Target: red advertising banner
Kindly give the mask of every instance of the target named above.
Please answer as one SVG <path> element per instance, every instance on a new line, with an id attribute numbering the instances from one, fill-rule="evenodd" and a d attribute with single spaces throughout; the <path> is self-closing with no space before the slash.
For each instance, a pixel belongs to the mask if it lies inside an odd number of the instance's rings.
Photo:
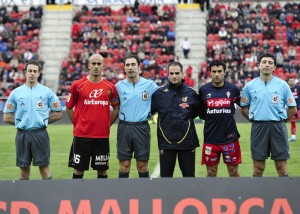
<path id="1" fill-rule="evenodd" d="M 0 213 L 20 214 L 18 213 L 43 214 L 94 214 L 98 213 L 103 214 L 177 214 L 186 213 L 191 214 L 195 213 L 208 214 L 234 214 L 238 213 L 245 214 L 267 213 L 276 214 L 282 213 L 287 214 L 300 213 L 300 202 L 299 204 L 300 193 L 299 189 L 300 183 L 300 178 L 172 178 L 159 178 L 157 179 L 128 179 L 84 180 L 57 180 L 13 181 L 0 181 Z"/>

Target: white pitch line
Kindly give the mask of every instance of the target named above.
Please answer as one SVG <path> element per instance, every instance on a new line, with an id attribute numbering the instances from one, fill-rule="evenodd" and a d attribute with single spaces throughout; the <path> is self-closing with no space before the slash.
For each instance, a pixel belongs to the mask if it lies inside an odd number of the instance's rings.
<path id="1" fill-rule="evenodd" d="M 158 162 L 153 172 L 150 177 L 151 178 L 158 178 L 160 174 L 160 166 L 159 162 Z"/>

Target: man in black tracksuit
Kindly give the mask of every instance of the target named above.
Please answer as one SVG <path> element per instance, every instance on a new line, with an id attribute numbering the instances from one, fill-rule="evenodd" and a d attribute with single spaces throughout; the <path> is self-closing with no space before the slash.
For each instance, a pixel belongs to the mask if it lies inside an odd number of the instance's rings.
<path id="1" fill-rule="evenodd" d="M 158 89 L 152 96 L 152 114 L 156 112 L 158 113 L 157 131 L 158 145 L 160 152 L 160 177 L 173 177 L 173 174 L 176 162 L 177 154 L 178 158 L 179 164 L 183 177 L 195 177 L 195 148 L 199 146 L 199 142 L 193 119 L 199 114 L 200 104 L 200 98 L 195 90 L 184 83 L 183 76 L 183 66 L 178 62 L 171 62 L 168 66 L 168 75 L 169 83 L 166 85 Z"/>

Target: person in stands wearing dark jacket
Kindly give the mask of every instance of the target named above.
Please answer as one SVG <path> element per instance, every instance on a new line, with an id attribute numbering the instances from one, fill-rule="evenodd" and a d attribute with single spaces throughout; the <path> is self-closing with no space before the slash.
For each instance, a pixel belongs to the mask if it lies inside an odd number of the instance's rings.
<path id="1" fill-rule="evenodd" d="M 234 85 L 225 81 L 226 70 L 226 66 L 225 62 L 218 60 L 212 61 L 209 66 L 211 81 L 208 83 L 200 87 L 199 92 L 201 103 L 200 118 L 205 120 L 204 129 L 204 141 L 202 153 L 202 164 L 205 164 L 207 169 L 207 177 L 217 177 L 218 165 L 220 161 L 221 154 L 222 154 L 224 163 L 227 165 L 228 172 L 230 177 L 239 177 L 238 166 L 241 162 L 241 151 L 239 143 L 239 139 L 240 135 L 237 129 L 236 122 L 234 118 L 235 110 L 235 104 L 240 105 L 240 90 Z"/>
<path id="2" fill-rule="evenodd" d="M 152 101 L 152 105 L 151 114 L 158 113 L 157 132 L 158 143 L 160 158 L 160 177 L 173 177 L 173 173 L 178 155 L 179 166 L 182 173 L 183 177 L 195 177 L 195 149 L 200 146 L 194 122 L 194 118 L 198 116 L 200 107 L 200 100 L 196 91 L 192 88 L 184 83 L 183 65 L 178 62 L 171 62 L 168 66 L 168 77 L 169 83 L 166 85 L 161 87 L 153 94 Z"/>

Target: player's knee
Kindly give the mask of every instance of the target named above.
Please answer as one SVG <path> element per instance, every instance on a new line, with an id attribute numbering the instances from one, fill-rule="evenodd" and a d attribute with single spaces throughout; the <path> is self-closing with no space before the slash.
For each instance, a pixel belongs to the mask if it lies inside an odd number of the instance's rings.
<path id="1" fill-rule="evenodd" d="M 239 175 L 238 171 L 238 167 L 236 166 L 229 166 L 228 168 L 228 172 L 230 177 L 238 177 Z"/>
<path id="2" fill-rule="evenodd" d="M 81 175 L 79 176 L 84 175 L 84 171 L 81 171 L 74 169 L 74 174 L 77 175 Z"/>
<path id="3" fill-rule="evenodd" d="M 148 170 L 148 162 L 146 161 L 138 161 L 137 164 L 137 168 L 138 172 L 147 172 Z"/>
<path id="4" fill-rule="evenodd" d="M 216 177 L 217 175 L 217 169 L 215 168 L 208 168 L 207 171 L 207 177 Z"/>

